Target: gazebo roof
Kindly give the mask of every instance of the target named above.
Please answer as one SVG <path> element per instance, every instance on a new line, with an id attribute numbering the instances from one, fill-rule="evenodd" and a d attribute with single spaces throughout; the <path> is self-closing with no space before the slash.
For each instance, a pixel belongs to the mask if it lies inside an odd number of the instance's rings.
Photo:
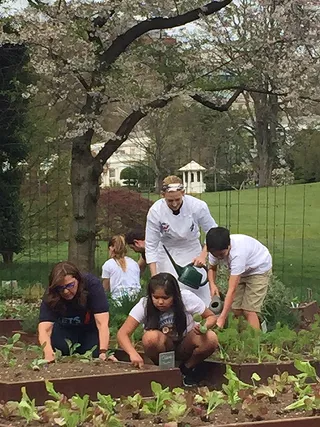
<path id="1" fill-rule="evenodd" d="M 203 171 L 207 169 L 205 168 L 193 160 L 191 162 L 184 166 L 179 169 L 179 171 L 194 171 L 192 172 Z"/>

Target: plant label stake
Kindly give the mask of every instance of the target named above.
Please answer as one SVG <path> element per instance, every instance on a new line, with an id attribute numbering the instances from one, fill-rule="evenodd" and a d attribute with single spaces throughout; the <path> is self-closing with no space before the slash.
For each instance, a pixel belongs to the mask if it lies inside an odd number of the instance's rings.
<path id="1" fill-rule="evenodd" d="M 159 354 L 159 366 L 161 370 L 170 369 L 176 368 L 175 367 L 175 353 L 174 351 L 170 351 L 168 352 L 164 352 Z"/>

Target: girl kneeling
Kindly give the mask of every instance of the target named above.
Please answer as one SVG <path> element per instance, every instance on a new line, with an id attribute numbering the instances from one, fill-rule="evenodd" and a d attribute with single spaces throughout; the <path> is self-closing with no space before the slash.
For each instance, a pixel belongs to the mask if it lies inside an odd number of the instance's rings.
<path id="1" fill-rule="evenodd" d="M 218 345 L 217 335 L 208 329 L 216 324 L 216 316 L 206 307 L 204 302 L 192 292 L 187 290 L 180 290 L 177 280 L 170 273 L 159 273 L 151 278 L 147 290 L 147 297 L 143 297 L 131 311 L 125 322 L 118 332 L 117 336 L 119 345 L 127 352 L 133 365 L 140 367 L 144 364 L 143 360 L 132 345 L 130 338 L 141 322 L 145 330 L 142 340 L 145 353 L 155 364 L 159 364 L 159 353 L 174 350 L 177 360 L 182 361 L 180 369 L 184 378 L 184 384 L 189 387 L 197 384 L 194 367 L 214 352 Z M 200 314 L 202 318 L 206 319 L 206 324 L 208 331 L 204 334 L 200 332 L 199 325 L 194 322 L 193 314 Z"/>

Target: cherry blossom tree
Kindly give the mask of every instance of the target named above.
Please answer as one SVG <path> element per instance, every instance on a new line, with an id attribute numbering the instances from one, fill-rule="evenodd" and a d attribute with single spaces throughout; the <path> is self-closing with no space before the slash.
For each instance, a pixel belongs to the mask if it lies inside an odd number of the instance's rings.
<path id="1" fill-rule="evenodd" d="M 69 258 L 85 270 L 93 270 L 94 264 L 97 206 L 99 195 L 99 180 L 105 162 L 122 144 L 139 121 L 155 109 L 164 107 L 182 92 L 194 87 L 190 83 L 203 71 L 197 65 L 196 58 L 186 55 L 187 38 L 176 42 L 165 30 L 179 27 L 213 15 L 230 4 L 233 0 L 216 0 L 204 5 L 200 0 L 149 0 L 145 3 L 135 1 L 111 0 L 107 3 L 76 0 L 70 1 L 58 0 L 51 4 L 45 4 L 39 1 L 32 1 L 32 6 L 15 15 L 10 24 L 10 30 L 3 34 L 2 38 L 17 43 L 24 43 L 29 47 L 31 68 L 41 79 L 41 88 L 50 95 L 49 109 L 56 103 L 68 103 L 74 107 L 74 113 L 67 118 L 61 138 L 71 144 L 71 184 L 73 207 L 69 243 Z M 115 105 L 125 106 L 129 112 L 120 124 L 112 129 L 104 127 L 104 118 L 115 112 Z M 92 142 L 104 142 L 100 152 L 94 157 L 91 152 Z M 114 123 L 119 121 L 114 115 Z"/>

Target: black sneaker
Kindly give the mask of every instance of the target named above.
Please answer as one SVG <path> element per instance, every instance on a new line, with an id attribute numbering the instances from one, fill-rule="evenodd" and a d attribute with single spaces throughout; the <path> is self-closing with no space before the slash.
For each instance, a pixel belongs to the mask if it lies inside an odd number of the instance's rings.
<path id="1" fill-rule="evenodd" d="M 181 366 L 180 364 L 180 370 L 182 374 L 183 378 L 183 385 L 186 387 L 194 387 L 198 386 L 199 382 L 199 379 L 197 375 L 196 374 L 195 369 L 191 368 L 187 368 L 183 363 Z"/>

